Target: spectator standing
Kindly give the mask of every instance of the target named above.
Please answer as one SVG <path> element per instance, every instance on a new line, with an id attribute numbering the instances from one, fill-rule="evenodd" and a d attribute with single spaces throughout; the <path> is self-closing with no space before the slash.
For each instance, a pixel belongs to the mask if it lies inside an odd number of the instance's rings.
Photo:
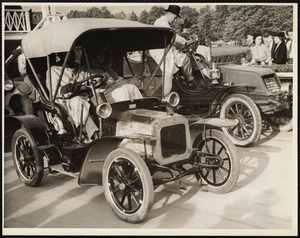
<path id="1" fill-rule="evenodd" d="M 250 47 L 252 58 L 250 64 L 251 65 L 256 65 L 256 64 L 264 66 L 265 65 L 269 63 L 271 64 L 271 52 L 269 48 L 264 44 L 263 43 L 263 39 L 261 34 L 256 34 L 253 39 L 255 43 L 255 45 L 251 47 Z"/>
<path id="2" fill-rule="evenodd" d="M 193 81 L 192 73 L 192 69 L 190 59 L 186 54 L 176 51 L 178 50 L 173 45 L 166 56 L 165 63 L 165 74 L 164 91 L 164 95 L 168 94 L 171 91 L 172 85 L 173 76 L 181 67 L 185 76 L 189 82 Z M 176 5 L 169 5 L 168 9 L 165 9 L 165 15 L 162 16 L 155 21 L 154 24 L 156 26 L 166 27 L 171 28 L 170 24 L 178 17 L 181 17 L 180 12 L 181 8 Z M 156 64 L 160 62 L 164 54 L 164 49 L 149 50 L 150 54 L 156 62 Z M 187 43 L 186 39 L 177 34 L 176 33 L 175 42 L 176 43 L 183 45 Z M 163 70 L 163 63 L 160 68 Z"/>
<path id="3" fill-rule="evenodd" d="M 274 35 L 274 39 L 275 45 L 274 49 L 271 53 L 272 58 L 271 62 L 275 64 L 286 64 L 287 60 L 287 48 L 284 41 L 285 37 L 284 32 L 279 32 Z"/>

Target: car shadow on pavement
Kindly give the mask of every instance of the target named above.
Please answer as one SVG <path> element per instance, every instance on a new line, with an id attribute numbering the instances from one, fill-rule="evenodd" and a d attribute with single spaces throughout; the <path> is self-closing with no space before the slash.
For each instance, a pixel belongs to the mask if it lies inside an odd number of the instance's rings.
<path id="1" fill-rule="evenodd" d="M 180 228 L 185 227 L 187 220 L 177 219 L 180 214 L 192 213 L 196 211 L 196 207 L 192 203 L 188 203 L 189 200 L 202 189 L 195 177 L 196 176 L 191 175 L 184 178 L 180 180 L 162 185 L 157 188 L 154 194 L 154 203 L 151 211 L 148 216 L 147 220 L 156 219 L 161 216 L 160 221 L 157 228 Z"/>
<path id="2" fill-rule="evenodd" d="M 5 199 L 9 203 L 14 203 L 14 210 L 10 209 L 7 209 L 8 212 L 5 214 L 4 221 L 4 228 L 30 228 L 47 227 L 46 224 L 53 220 L 55 220 L 61 216 L 61 214 L 65 214 L 69 209 L 73 210 L 72 201 L 76 201 L 76 206 L 80 206 L 78 196 L 82 196 L 82 194 L 85 194 L 90 187 L 81 187 L 79 186 L 69 190 L 66 186 L 68 182 L 67 179 L 58 185 L 54 185 L 45 190 L 45 188 L 39 189 L 39 187 L 33 188 L 29 188 L 25 186 L 19 188 L 19 191 L 16 190 Z M 15 204 L 9 197 L 13 198 L 17 194 L 21 194 L 20 193 L 24 194 L 24 201 L 28 201 L 27 202 Z M 12 205 L 8 205 L 5 207 L 9 207 Z M 28 197 L 30 197 L 30 203 L 28 198 Z"/>
<path id="3" fill-rule="evenodd" d="M 237 147 L 238 153 L 240 160 L 240 174 L 238 182 L 233 191 L 237 190 L 246 186 L 259 177 L 265 170 L 268 166 L 270 158 L 268 153 L 274 153 L 282 151 L 278 146 L 265 144 L 269 142 L 269 141 L 277 136 L 279 132 L 270 130 L 263 130 L 259 140 L 251 146 L 247 147 Z"/>
<path id="4" fill-rule="evenodd" d="M 273 139 L 275 137 L 280 133 L 280 131 L 276 131 L 263 129 L 261 133 L 260 138 L 252 145 L 251 146 L 251 147 L 262 144 Z"/>

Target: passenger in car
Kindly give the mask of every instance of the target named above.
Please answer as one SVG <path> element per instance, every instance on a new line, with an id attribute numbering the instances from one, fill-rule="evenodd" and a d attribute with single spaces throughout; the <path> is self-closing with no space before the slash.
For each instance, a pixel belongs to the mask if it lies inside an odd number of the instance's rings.
<path id="1" fill-rule="evenodd" d="M 105 80 L 107 85 L 105 89 L 104 94 L 109 103 L 138 99 L 143 97 L 137 86 L 139 85 L 139 81 L 137 77 L 133 76 L 132 78 L 128 79 L 124 79 L 117 74 L 112 68 L 113 58 L 111 48 L 107 47 L 94 52 L 96 53 L 91 56 L 91 73 L 96 74 L 102 73 L 106 78 Z"/>

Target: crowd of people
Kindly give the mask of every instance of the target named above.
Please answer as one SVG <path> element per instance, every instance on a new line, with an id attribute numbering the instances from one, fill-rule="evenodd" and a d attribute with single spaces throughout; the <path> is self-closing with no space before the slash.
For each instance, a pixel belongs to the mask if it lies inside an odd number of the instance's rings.
<path id="1" fill-rule="evenodd" d="M 264 44 L 263 37 L 261 33 L 255 34 L 252 41 L 249 46 L 251 53 L 251 58 L 250 65 L 260 65 L 265 66 L 263 65 L 284 64 L 292 64 L 294 56 L 293 57 L 294 52 L 293 48 L 295 44 L 293 40 L 293 33 L 290 29 L 284 32 L 270 33 L 269 38 L 269 44 Z"/>

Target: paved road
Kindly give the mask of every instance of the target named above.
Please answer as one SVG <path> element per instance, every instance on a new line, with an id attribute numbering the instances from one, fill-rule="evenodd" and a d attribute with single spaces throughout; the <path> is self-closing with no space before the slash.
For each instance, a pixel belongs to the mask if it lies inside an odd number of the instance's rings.
<path id="1" fill-rule="evenodd" d="M 294 153 L 292 132 L 278 132 L 266 131 L 256 145 L 248 148 L 238 148 L 241 166 L 241 173 L 236 187 L 229 193 L 220 195 L 206 192 L 204 187 L 199 187 L 191 175 L 183 180 L 186 190 L 180 189 L 178 181 L 156 188 L 154 197 L 155 203 L 147 219 L 140 224 L 130 224 L 120 221 L 112 212 L 106 202 L 102 187 L 83 187 L 78 185 L 76 178 L 61 174 L 48 176 L 43 181 L 41 186 L 34 188 L 25 187 L 19 180 L 14 169 L 10 153 L 6 153 L 4 157 L 4 213 L 3 226 L 6 232 L 13 232 L 19 234 L 32 234 L 47 233 L 88 234 L 159 234 L 180 235 L 235 234 L 278 235 L 295 234 L 297 203 L 297 170 L 296 157 Z M 12 229 L 8 228 L 42 228 L 40 229 Z M 98 229 L 81 229 L 83 228 L 100 228 Z M 66 228 L 82 228 L 80 229 L 64 229 Z"/>

